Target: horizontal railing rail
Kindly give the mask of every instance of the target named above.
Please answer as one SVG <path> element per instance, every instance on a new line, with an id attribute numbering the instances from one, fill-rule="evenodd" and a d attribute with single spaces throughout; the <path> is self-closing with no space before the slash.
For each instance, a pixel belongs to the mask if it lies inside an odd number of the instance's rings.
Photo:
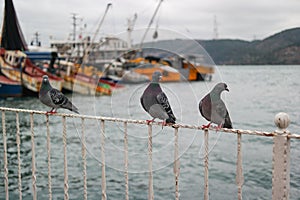
<path id="1" fill-rule="evenodd" d="M 20 143 L 20 136 L 19 113 L 28 113 L 30 117 L 31 147 L 32 157 L 31 162 L 32 184 L 32 193 L 33 199 L 37 199 L 37 193 L 35 149 L 34 115 L 46 115 L 47 145 L 48 179 L 48 185 L 49 199 L 52 199 L 51 157 L 50 153 L 51 146 L 49 116 L 55 116 L 62 117 L 63 137 L 64 171 L 64 199 L 69 199 L 68 170 L 67 147 L 67 133 L 66 118 L 77 118 L 81 119 L 81 131 L 82 137 L 81 144 L 83 171 L 82 175 L 83 181 L 83 187 L 84 199 L 88 199 L 87 190 L 87 169 L 85 131 L 86 130 L 85 123 L 86 120 L 99 120 L 101 128 L 100 134 L 101 142 L 101 193 L 102 199 L 107 199 L 106 188 L 105 135 L 105 122 L 116 122 L 123 123 L 124 129 L 124 157 L 125 197 L 129 200 L 129 180 L 128 165 L 129 161 L 128 152 L 128 140 L 127 125 L 131 123 L 134 124 L 140 124 L 148 126 L 148 171 L 149 175 L 148 190 L 148 199 L 154 199 L 153 181 L 152 150 L 152 126 L 161 125 L 161 123 L 155 122 L 150 124 L 143 120 L 128 119 L 120 118 L 97 116 L 74 114 L 64 113 L 48 114 L 44 111 L 21 109 L 14 108 L 0 107 L 2 114 L 3 155 L 4 173 L 5 198 L 9 200 L 9 188 L 7 150 L 7 138 L 6 113 L 15 113 L 16 117 L 16 137 L 18 165 L 18 181 L 19 199 L 22 199 L 22 188 Z M 289 182 L 290 173 L 289 169 L 290 139 L 300 139 L 300 135 L 291 133 L 286 130 L 290 120 L 286 114 L 281 113 L 275 116 L 275 123 L 277 126 L 277 130 L 273 132 L 256 131 L 248 130 L 220 128 L 218 131 L 237 135 L 237 149 L 236 172 L 236 183 L 238 190 L 237 198 L 242 200 L 242 189 L 244 182 L 242 162 L 242 135 L 253 135 L 274 138 L 273 149 L 272 194 L 273 199 L 289 199 Z M 204 154 L 203 159 L 204 163 L 204 200 L 209 199 L 209 131 L 216 128 L 203 129 L 202 126 L 183 124 L 176 124 L 171 126 L 174 128 L 174 176 L 175 180 L 174 183 L 175 199 L 179 199 L 179 174 L 180 170 L 178 136 L 178 129 L 187 129 L 202 130 L 204 133 Z"/>
<path id="2" fill-rule="evenodd" d="M 101 120 L 115 122 L 123 122 L 135 124 L 141 124 L 148 125 L 148 122 L 145 120 L 128 119 L 122 118 L 109 117 L 99 116 L 85 115 L 68 113 L 57 113 L 53 114 L 48 114 L 48 115 L 75 118 L 93 119 L 97 120 Z M 221 128 L 217 131 L 228 133 L 243 134 L 250 135 L 254 135 L 272 137 L 278 135 L 278 133 L 274 132 L 260 131 L 254 130 L 232 129 L 225 128 Z M 1 107 L 0 106 L 0 111 L 20 112 L 25 113 L 44 115 L 47 115 L 47 112 L 45 111 L 23 109 L 12 108 L 2 107 Z M 178 128 L 183 128 L 199 130 L 203 130 L 202 126 L 185 124 L 177 124 L 173 125 L 167 125 L 165 126 L 170 126 Z M 300 135 L 299 134 L 295 134 L 289 133 L 286 137 L 300 139 Z M 154 122 L 150 123 L 153 125 L 157 125 L 161 126 L 162 124 L 159 122 Z M 210 130 L 215 130 L 215 128 L 211 126 Z"/>

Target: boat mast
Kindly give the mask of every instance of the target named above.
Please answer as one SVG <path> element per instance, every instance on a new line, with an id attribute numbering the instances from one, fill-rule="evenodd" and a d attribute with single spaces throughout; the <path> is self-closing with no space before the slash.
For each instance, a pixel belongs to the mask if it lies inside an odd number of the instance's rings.
<path id="1" fill-rule="evenodd" d="M 128 47 L 130 50 L 132 46 L 131 35 L 132 32 L 137 18 L 137 14 L 135 12 L 134 17 L 131 21 L 131 19 L 128 19 L 128 26 L 127 30 L 128 34 Z"/>
<path id="2" fill-rule="evenodd" d="M 77 14 L 75 13 L 71 13 L 73 22 L 72 24 L 73 26 L 73 36 L 72 34 L 73 38 L 74 43 L 76 40 L 76 29 L 77 23 L 76 22 L 78 18 L 77 19 Z"/>
<path id="3" fill-rule="evenodd" d="M 144 42 L 146 36 L 151 26 L 158 11 L 160 6 L 163 1 L 164 0 L 160 0 L 160 1 L 152 17 L 146 30 L 143 36 L 140 44 L 140 47 L 141 49 Z"/>
<path id="4" fill-rule="evenodd" d="M 109 9 L 112 5 L 112 3 L 108 3 L 104 14 L 99 24 L 98 25 L 98 26 L 94 35 L 90 43 L 87 47 L 88 48 L 84 49 L 84 54 L 82 62 L 82 64 L 86 62 L 87 61 L 90 50 L 97 36 L 102 25 L 107 14 Z"/>

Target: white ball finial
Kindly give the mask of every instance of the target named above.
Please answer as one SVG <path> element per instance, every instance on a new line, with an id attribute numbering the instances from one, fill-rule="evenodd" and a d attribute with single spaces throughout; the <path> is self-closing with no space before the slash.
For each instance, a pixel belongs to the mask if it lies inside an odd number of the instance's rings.
<path id="1" fill-rule="evenodd" d="M 290 119 L 288 114 L 283 112 L 279 112 L 281 113 L 276 114 L 274 120 L 275 124 L 280 130 L 284 130 L 288 127 L 290 123 Z"/>

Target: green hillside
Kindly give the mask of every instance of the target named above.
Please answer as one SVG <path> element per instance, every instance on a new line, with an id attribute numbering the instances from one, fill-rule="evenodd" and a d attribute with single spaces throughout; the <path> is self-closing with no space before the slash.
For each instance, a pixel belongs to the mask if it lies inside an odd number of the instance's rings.
<path id="1" fill-rule="evenodd" d="M 296 28 L 292 29 L 286 30 L 271 36 L 263 40 L 258 40 L 250 42 L 239 40 L 199 40 L 198 42 L 204 47 L 214 60 L 216 64 L 300 64 L 300 28 Z"/>
<path id="2" fill-rule="evenodd" d="M 273 35 L 262 40 L 249 41 L 239 40 L 224 39 L 216 40 L 196 40 L 207 52 L 212 58 L 215 63 L 219 65 L 222 64 L 227 64 L 235 65 L 242 64 L 246 65 L 263 64 L 300 64 L 300 28 L 292 28 Z M 176 52 L 183 47 L 185 43 L 191 43 L 191 41 L 178 39 L 176 40 L 169 40 L 159 41 L 152 43 L 145 44 L 145 46 L 155 46 L 155 47 L 172 49 Z M 197 54 L 203 54 L 202 50 L 198 48 L 184 48 L 185 52 Z M 186 45 L 187 47 L 190 45 Z"/>

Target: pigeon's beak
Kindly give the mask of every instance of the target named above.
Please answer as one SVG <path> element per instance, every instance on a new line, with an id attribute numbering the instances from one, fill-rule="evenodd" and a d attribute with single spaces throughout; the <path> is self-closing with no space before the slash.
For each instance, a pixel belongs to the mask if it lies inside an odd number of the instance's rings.
<path id="1" fill-rule="evenodd" d="M 229 89 L 227 88 L 224 89 L 229 92 Z"/>

